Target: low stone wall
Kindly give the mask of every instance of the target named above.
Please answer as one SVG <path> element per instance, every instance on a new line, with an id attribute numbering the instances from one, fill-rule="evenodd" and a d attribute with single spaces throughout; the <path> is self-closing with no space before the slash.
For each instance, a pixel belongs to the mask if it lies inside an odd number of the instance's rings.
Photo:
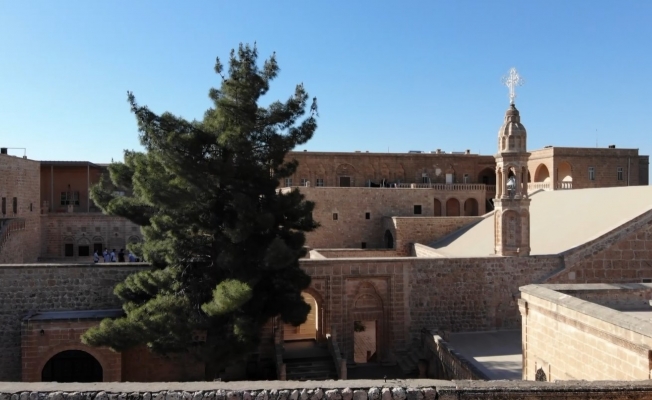
<path id="1" fill-rule="evenodd" d="M 432 243 L 457 230 L 464 226 L 471 224 L 476 223 L 484 218 L 483 216 L 460 216 L 456 217 L 389 217 L 390 221 L 384 222 L 384 225 L 393 224 L 395 234 L 394 238 L 397 251 L 402 254 L 410 254 L 410 244 L 415 243 Z"/>
<path id="2" fill-rule="evenodd" d="M 237 382 L 230 383 L 212 382 L 168 383 L 103 383 L 98 384 L 12 383 L 0 383 L 0 400 L 446 400 L 479 399 L 527 400 L 560 398 L 577 400 L 602 398 L 635 400 L 648 399 L 652 396 L 652 381 L 624 382 L 615 381 L 589 382 L 584 381 L 551 383 L 545 382 L 501 381 L 484 382 L 478 381 L 445 381 L 424 379 L 420 380 L 383 381 L 363 380 L 314 382 L 278 381 Z"/>
<path id="3" fill-rule="evenodd" d="M 568 290 L 567 285 L 528 285 L 521 288 L 520 311 L 522 315 L 524 379 L 546 381 L 584 379 L 588 380 L 615 379 L 627 380 L 650 379 L 650 363 L 652 352 L 652 323 L 647 320 L 577 298 L 559 291 L 560 288 Z M 584 290 L 595 289 L 608 285 L 587 285 Z"/>
<path id="4" fill-rule="evenodd" d="M 371 258 L 394 257 L 398 257 L 400 256 L 396 250 L 392 249 L 316 249 L 311 252 L 311 258 L 319 258 L 318 256 L 312 257 L 313 252 L 316 252 L 324 258 Z"/>
<path id="5" fill-rule="evenodd" d="M 434 332 L 424 329 L 421 333 L 421 340 L 424 353 L 427 357 L 428 365 L 427 376 L 442 379 L 488 380 L 489 378 L 453 348 L 440 336 Z"/>

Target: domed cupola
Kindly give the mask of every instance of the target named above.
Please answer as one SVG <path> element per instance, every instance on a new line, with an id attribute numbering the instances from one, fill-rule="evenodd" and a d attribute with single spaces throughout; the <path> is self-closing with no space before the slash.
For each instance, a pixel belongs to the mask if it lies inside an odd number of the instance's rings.
<path id="1" fill-rule="evenodd" d="M 498 143 L 499 152 L 525 152 L 527 147 L 526 145 L 527 133 L 525 127 L 520 121 L 520 115 L 514 104 L 512 103 L 507 111 L 506 111 L 503 125 L 500 127 L 498 135 L 499 142 Z"/>

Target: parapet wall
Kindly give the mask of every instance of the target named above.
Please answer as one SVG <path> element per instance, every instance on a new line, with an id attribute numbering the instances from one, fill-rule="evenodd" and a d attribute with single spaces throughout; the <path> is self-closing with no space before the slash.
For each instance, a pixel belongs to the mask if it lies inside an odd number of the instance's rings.
<path id="1" fill-rule="evenodd" d="M 312 382 L 280 381 L 238 382 L 231 383 L 211 382 L 171 383 L 93 383 L 89 384 L 23 383 L 0 383 L 0 400 L 191 400 L 436 400 L 481 399 L 551 399 L 555 398 L 590 399 L 602 398 L 635 400 L 648 399 L 652 396 L 652 383 L 648 381 L 626 382 L 613 381 L 591 382 L 582 381 L 549 383 L 545 382 L 499 381 L 446 381 L 424 380 L 379 381 L 365 380 Z"/>

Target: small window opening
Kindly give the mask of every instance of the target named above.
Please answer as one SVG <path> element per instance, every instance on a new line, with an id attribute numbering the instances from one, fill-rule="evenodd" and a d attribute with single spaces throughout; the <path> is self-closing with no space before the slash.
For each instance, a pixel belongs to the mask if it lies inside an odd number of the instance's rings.
<path id="1" fill-rule="evenodd" d="M 12 202 L 12 207 L 13 213 L 14 215 L 18 214 L 18 208 L 17 197 L 13 197 Z"/>
<path id="2" fill-rule="evenodd" d="M 414 213 L 415 215 L 419 215 L 422 214 L 422 209 L 421 205 L 414 205 Z"/>
<path id="3" fill-rule="evenodd" d="M 333 213 L 332 216 L 333 220 L 338 220 L 338 213 Z"/>
<path id="4" fill-rule="evenodd" d="M 65 244 L 64 253 L 65 257 L 73 257 L 74 255 L 74 245 L 71 243 L 67 243 L 69 244 Z"/>
<path id="5" fill-rule="evenodd" d="M 362 249 L 366 249 L 366 244 L 367 246 L 366 242 L 361 242 L 361 247 Z"/>
<path id="6" fill-rule="evenodd" d="M 370 212 L 366 212 L 365 215 L 365 219 L 369 220 L 370 218 Z"/>
<path id="7" fill-rule="evenodd" d="M 622 181 L 623 179 L 623 169 L 622 167 L 618 167 L 617 170 L 617 179 L 618 181 Z"/>
<path id="8" fill-rule="evenodd" d="M 642 278 L 642 283 L 652 283 L 652 279 L 650 278 L 644 278 L 643 280 Z"/>
<path id="9" fill-rule="evenodd" d="M 32 212 L 33 210 L 33 205 L 31 202 L 29 206 L 29 211 Z"/>
<path id="10" fill-rule="evenodd" d="M 595 180 L 595 172 L 594 167 L 589 167 L 588 171 L 589 179 L 590 180 Z"/>

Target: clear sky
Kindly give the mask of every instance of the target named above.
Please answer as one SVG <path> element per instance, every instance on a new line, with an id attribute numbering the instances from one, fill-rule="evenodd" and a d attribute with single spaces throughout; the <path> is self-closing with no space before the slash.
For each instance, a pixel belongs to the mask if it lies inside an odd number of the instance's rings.
<path id="1" fill-rule="evenodd" d="M 652 77 L 652 1 L 641 0 L 421 1 L 348 0 L 274 1 L 176 1 L 0 0 L 0 147 L 26 147 L 28 158 L 40 160 L 87 160 L 102 163 L 121 159 L 123 149 L 140 149 L 135 120 L 128 107 L 126 91 L 134 91 L 138 102 L 158 112 L 169 111 L 189 119 L 200 118 L 211 103 L 207 96 L 210 86 L 220 86 L 213 69 L 216 55 L 226 61 L 231 47 L 256 41 L 262 58 L 276 51 L 281 71 L 268 97 L 286 99 L 301 81 L 312 96 L 318 97 L 320 116 L 317 134 L 304 148 L 323 151 L 405 152 L 412 149 L 495 153 L 497 132 L 509 103 L 507 90 L 500 82 L 511 66 L 517 68 L 526 81 L 515 100 L 529 135 L 530 150 L 548 145 L 592 147 L 613 144 L 652 154 Z"/>

